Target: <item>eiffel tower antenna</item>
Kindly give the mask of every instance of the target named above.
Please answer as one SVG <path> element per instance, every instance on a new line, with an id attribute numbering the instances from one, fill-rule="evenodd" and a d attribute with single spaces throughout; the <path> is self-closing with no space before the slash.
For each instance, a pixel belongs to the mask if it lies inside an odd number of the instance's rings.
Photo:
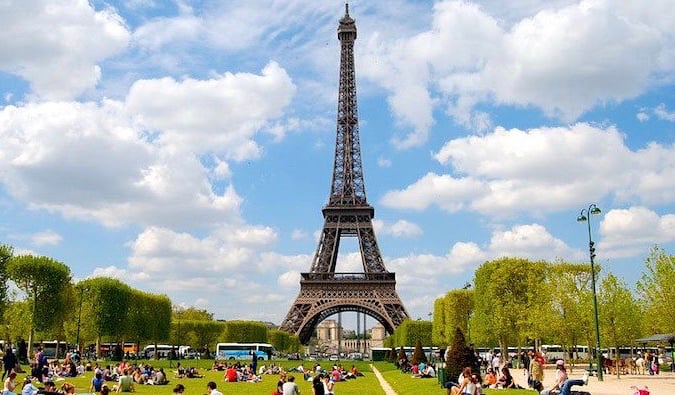
<path id="1" fill-rule="evenodd" d="M 321 237 L 311 265 L 310 272 L 301 274 L 300 292 L 280 327 L 285 330 L 298 335 L 301 342 L 307 344 L 319 323 L 329 316 L 345 311 L 361 312 L 374 318 L 383 325 L 390 334 L 409 316 L 395 289 L 395 274 L 386 270 L 377 242 L 373 227 L 374 209 L 367 201 L 360 148 L 354 55 L 354 42 L 358 36 L 355 21 L 349 14 L 349 6 L 346 2 L 344 16 L 340 19 L 337 33 L 341 46 L 335 154 L 331 187 L 328 203 L 322 210 L 324 221 Z M 364 273 L 335 273 L 341 237 L 354 237 L 358 238 Z"/>

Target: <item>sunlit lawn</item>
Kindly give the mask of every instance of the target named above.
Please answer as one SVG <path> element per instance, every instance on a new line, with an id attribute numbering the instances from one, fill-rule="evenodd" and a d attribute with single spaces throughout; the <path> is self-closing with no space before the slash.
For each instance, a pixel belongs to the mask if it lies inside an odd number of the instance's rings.
<path id="1" fill-rule="evenodd" d="M 421 378 L 413 378 L 411 374 L 405 374 L 400 372 L 392 363 L 386 362 L 377 362 L 373 364 L 382 374 L 385 379 L 397 393 L 399 395 L 417 395 L 421 394 L 428 395 L 438 395 L 445 394 L 446 390 L 440 386 L 437 378 L 419 379 Z M 533 390 L 505 390 L 487 389 L 483 392 L 488 395 L 514 395 L 533 394 Z"/>
<path id="2" fill-rule="evenodd" d="M 169 367 L 169 361 L 162 360 L 158 361 L 147 361 L 156 368 L 163 367 L 170 381 L 167 386 L 136 385 L 136 393 L 143 394 L 172 394 L 173 387 L 178 383 L 182 383 L 186 388 L 185 395 L 201 395 L 206 394 L 206 384 L 210 381 L 216 382 L 220 391 L 225 395 L 234 394 L 268 395 L 275 390 L 278 379 L 278 375 L 263 375 L 263 381 L 258 383 L 241 382 L 237 383 L 226 383 L 223 378 L 224 372 L 219 371 L 215 372 L 208 370 L 211 366 L 213 360 L 186 360 L 182 361 L 183 366 L 188 367 L 193 366 L 199 368 L 200 373 L 204 374 L 204 378 L 194 379 L 175 379 L 172 370 L 175 370 L 175 361 Z M 356 364 L 357 368 L 364 373 L 364 377 L 337 383 L 335 387 L 336 394 L 343 395 L 384 395 L 376 376 L 369 369 L 369 363 L 363 362 L 342 361 L 343 366 L 350 369 L 352 364 Z M 81 394 L 89 391 L 90 382 L 93 376 L 93 372 L 86 372 L 85 377 L 69 378 L 65 380 L 74 384 L 77 388 L 77 393 Z M 296 373 L 289 373 L 296 377 L 296 381 L 303 395 L 312 393 L 311 384 L 302 380 L 302 374 Z M 299 366 L 299 361 L 274 360 L 273 363 L 286 369 Z M 328 361 L 320 361 L 321 366 L 325 369 L 330 369 L 333 363 Z M 317 362 L 304 361 L 305 368 L 310 368 Z M 259 366 L 268 363 L 268 361 L 259 361 Z M 115 382 L 109 382 L 107 386 L 111 387 Z M 58 381 L 57 386 L 61 385 L 64 381 Z"/>
<path id="3" fill-rule="evenodd" d="M 224 372 L 220 371 L 214 372 L 209 370 L 212 364 L 213 360 L 187 360 L 181 361 L 184 367 L 196 366 L 205 377 L 197 379 L 178 379 L 174 378 L 176 363 L 163 360 L 157 361 L 151 360 L 147 362 L 157 368 L 163 367 L 170 381 L 168 385 L 162 386 L 136 385 L 136 394 L 172 394 L 173 387 L 178 383 L 182 383 L 186 388 L 185 395 L 203 395 L 207 393 L 206 384 L 210 381 L 216 382 L 220 391 L 225 395 L 239 394 L 268 395 L 275 390 L 278 379 L 278 375 L 263 375 L 263 381 L 258 383 L 226 383 L 223 378 Z M 445 394 L 445 389 L 441 388 L 437 379 L 417 379 L 408 374 L 401 373 L 394 365 L 388 362 L 374 362 L 375 366 L 398 395 L 438 395 Z M 364 377 L 337 383 L 335 387 L 335 393 L 339 395 L 385 395 L 374 373 L 369 370 L 370 362 L 339 361 L 348 369 L 354 364 L 364 373 Z M 87 372 L 83 377 L 71 378 L 56 382 L 59 386 L 66 380 L 76 385 L 78 394 L 88 393 L 93 373 Z M 303 395 L 312 393 L 311 383 L 302 380 L 302 374 L 290 373 L 296 377 L 296 381 Z M 488 390 L 484 394 L 515 395 L 524 394 L 527 390 Z M 274 360 L 273 363 L 286 369 L 298 366 L 300 361 Z M 321 366 L 325 369 L 330 369 L 334 362 L 326 361 L 320 361 Z M 312 368 L 316 362 L 304 361 L 304 368 Z M 259 361 L 259 364 L 269 364 L 269 361 Z M 115 382 L 108 382 L 110 388 Z"/>

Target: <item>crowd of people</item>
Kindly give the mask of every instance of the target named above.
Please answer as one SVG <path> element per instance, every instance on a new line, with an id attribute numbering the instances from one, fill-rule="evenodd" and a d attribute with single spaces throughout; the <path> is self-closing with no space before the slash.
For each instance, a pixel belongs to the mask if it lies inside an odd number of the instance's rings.
<path id="1" fill-rule="evenodd" d="M 486 359 L 476 357 L 477 362 L 474 367 L 468 366 L 463 369 L 456 381 L 450 380 L 445 383 L 446 395 L 477 395 L 482 394 L 484 388 L 497 389 L 525 389 L 516 382 L 511 372 L 511 360 L 502 358 L 500 353 L 495 353 Z M 533 350 L 521 353 L 519 359 L 523 369 L 523 373 L 527 379 L 527 386 L 542 395 L 570 395 L 574 386 L 587 385 L 589 373 L 585 373 L 582 378 L 573 379 L 568 376 L 566 367 L 563 360 L 556 361 L 556 375 L 554 383 L 548 388 L 544 388 L 543 383 L 545 360 L 542 354 Z M 481 367 L 484 367 L 484 377 L 481 378 Z"/>
<path id="2" fill-rule="evenodd" d="M 76 353 L 68 353 L 63 360 L 48 360 L 42 349 L 38 348 L 32 361 L 30 374 L 21 383 L 17 378 L 17 372 L 20 368 L 11 349 L 6 350 L 3 358 L 4 366 L 2 395 L 35 395 L 39 394 L 54 395 L 62 395 L 75 394 L 76 388 L 68 379 L 81 376 L 87 372 L 94 373 L 89 383 L 89 393 L 100 395 L 122 392 L 136 392 L 138 385 L 165 385 L 170 383 L 163 368 L 155 369 L 151 364 L 138 364 L 124 360 L 118 363 L 101 366 L 96 362 L 83 362 Z M 364 375 L 353 364 L 349 370 L 339 364 L 334 364 L 330 369 L 324 369 L 318 362 L 310 368 L 305 368 L 303 364 L 286 370 L 272 362 L 258 366 L 256 357 L 250 363 L 219 361 L 214 362 L 211 370 L 223 372 L 223 383 L 240 382 L 258 383 L 262 381 L 264 375 L 278 375 L 279 379 L 275 391 L 276 395 L 299 395 L 300 391 L 292 373 L 297 373 L 312 385 L 312 395 L 335 395 L 334 388 L 337 382 L 355 379 Z M 179 380 L 204 377 L 196 368 L 183 366 L 179 361 L 172 379 Z M 208 381 L 206 392 L 210 395 L 222 395 L 214 381 Z M 185 393 L 185 384 L 179 383 L 173 387 L 173 395 L 179 395 Z M 415 366 L 420 377 L 427 377 L 429 370 L 429 366 Z"/>

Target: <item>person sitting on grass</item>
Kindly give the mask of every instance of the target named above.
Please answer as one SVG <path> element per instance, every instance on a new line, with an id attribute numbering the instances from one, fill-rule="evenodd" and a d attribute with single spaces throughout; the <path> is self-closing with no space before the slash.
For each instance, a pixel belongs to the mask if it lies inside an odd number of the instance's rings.
<path id="1" fill-rule="evenodd" d="M 227 369 L 224 375 L 224 378 L 226 382 L 237 382 L 238 380 L 238 373 L 234 366 L 235 365 L 230 365 Z"/>
<path id="2" fill-rule="evenodd" d="M 42 389 L 38 390 L 38 394 L 43 395 L 61 395 L 57 390 L 56 386 L 54 382 L 50 380 L 44 382 L 44 389 Z"/>
<path id="3" fill-rule="evenodd" d="M 118 384 L 113 387 L 113 392 L 135 392 L 135 388 L 133 380 L 130 374 L 132 372 L 128 369 L 123 372 L 123 374 L 119 379 Z"/>
<path id="4" fill-rule="evenodd" d="M 15 381 L 17 375 L 15 371 L 11 371 L 8 376 L 6 380 L 5 378 L 2 394 L 15 395 L 14 391 L 16 390 L 17 385 Z"/>
<path id="5" fill-rule="evenodd" d="M 61 386 L 61 390 L 65 395 L 69 395 L 74 394 L 76 389 L 74 385 L 68 382 L 64 382 Z"/>
<path id="6" fill-rule="evenodd" d="M 182 384 L 178 384 L 174 387 L 173 391 L 173 395 L 181 395 L 184 393 L 185 389 L 184 385 Z"/>
<path id="7" fill-rule="evenodd" d="M 279 395 L 300 395 L 300 393 L 299 389 L 297 385 L 294 381 L 295 381 L 295 377 L 291 375 L 291 376 L 288 377 L 288 381 L 284 383 L 282 387 L 282 391 Z"/>
<path id="8" fill-rule="evenodd" d="M 209 395 L 223 395 L 221 392 L 216 389 L 217 387 L 216 383 L 212 381 L 207 384 L 207 391 Z"/>
<path id="9" fill-rule="evenodd" d="M 101 391 L 102 385 L 103 385 L 105 381 L 102 374 L 103 373 L 97 372 L 94 378 L 92 378 L 89 391 L 92 392 L 97 392 Z"/>
<path id="10" fill-rule="evenodd" d="M 500 388 L 511 389 L 524 389 L 520 385 L 516 384 L 512 376 L 508 367 L 504 366 L 501 370 L 502 370 L 502 374 L 498 380 L 498 385 Z"/>
<path id="11" fill-rule="evenodd" d="M 24 380 L 21 394 L 24 395 L 35 395 L 37 394 L 39 389 L 33 384 L 34 377 L 33 379 L 30 375 Z"/>

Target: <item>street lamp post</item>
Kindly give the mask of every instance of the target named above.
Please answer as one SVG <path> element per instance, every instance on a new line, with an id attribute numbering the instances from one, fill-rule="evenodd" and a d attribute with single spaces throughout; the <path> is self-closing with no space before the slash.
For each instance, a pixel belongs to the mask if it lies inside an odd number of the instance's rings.
<path id="1" fill-rule="evenodd" d="M 591 270 L 592 289 L 594 313 L 596 338 L 597 377 L 599 381 L 603 381 L 603 371 L 601 349 L 599 323 L 598 305 L 597 301 L 596 286 L 596 279 L 594 263 L 595 253 L 595 249 L 591 231 L 591 215 L 599 215 L 601 212 L 600 208 L 595 204 L 590 204 L 587 209 L 582 209 L 577 221 L 580 222 L 587 222 L 588 226 L 589 246 L 589 250 Z M 589 369 L 592 368 L 592 358 L 589 361 Z"/>

